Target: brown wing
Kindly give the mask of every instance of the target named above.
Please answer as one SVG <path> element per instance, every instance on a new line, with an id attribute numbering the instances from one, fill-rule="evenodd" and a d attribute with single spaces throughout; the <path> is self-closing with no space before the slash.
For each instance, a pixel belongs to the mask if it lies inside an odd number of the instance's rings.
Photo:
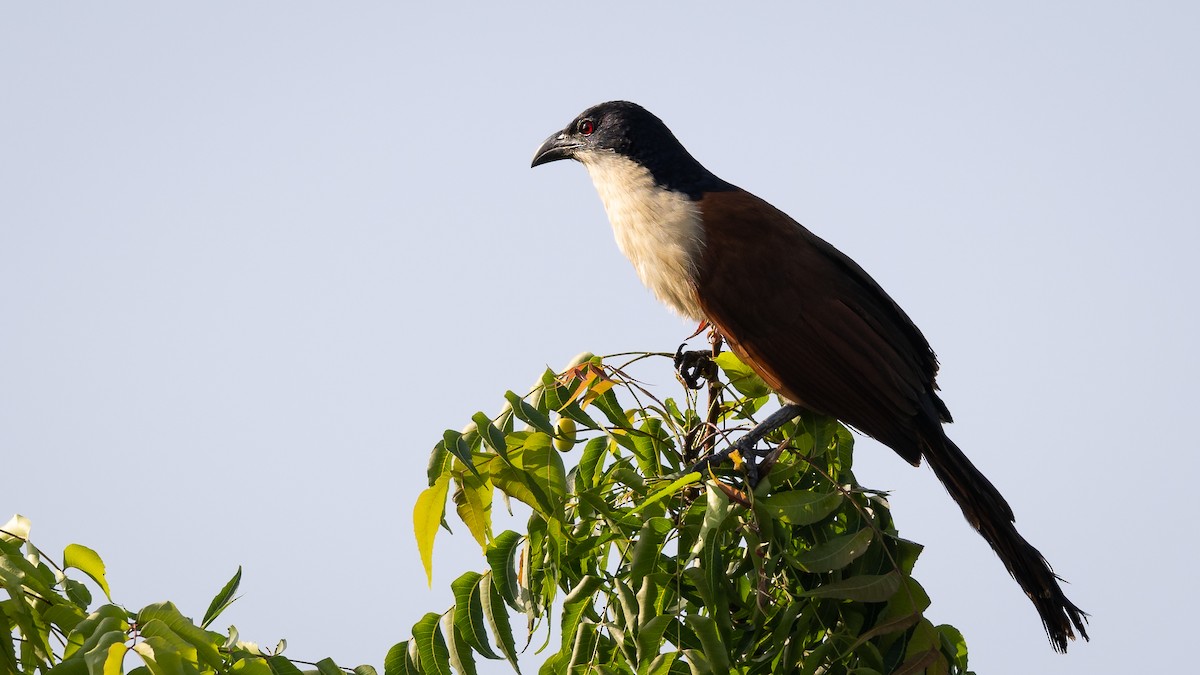
<path id="1" fill-rule="evenodd" d="M 1086 639 L 1086 614 L 1066 598 L 1056 576 L 1039 551 L 1020 535 L 1013 524 L 1013 512 L 1002 495 L 942 431 L 940 424 L 951 417 L 936 393 L 937 359 L 912 321 L 857 264 L 779 211 L 746 192 L 707 193 L 701 202 L 706 238 L 697 291 L 702 308 L 728 339 L 732 348 L 772 386 L 796 402 L 835 417 L 882 441 L 915 465 L 924 456 L 971 524 L 983 535 L 1035 605 L 1056 650 L 1065 651 L 1076 630 Z"/>
<path id="2" fill-rule="evenodd" d="M 936 393 L 937 359 L 920 331 L 888 295 L 856 263 L 774 207 L 751 194 L 739 191 L 707 193 L 700 202 L 705 224 L 705 245 L 698 287 L 699 301 L 709 320 L 719 327 L 734 351 L 780 393 L 810 409 L 835 417 L 888 445 L 913 464 L 918 464 L 927 433 L 951 417 Z"/>

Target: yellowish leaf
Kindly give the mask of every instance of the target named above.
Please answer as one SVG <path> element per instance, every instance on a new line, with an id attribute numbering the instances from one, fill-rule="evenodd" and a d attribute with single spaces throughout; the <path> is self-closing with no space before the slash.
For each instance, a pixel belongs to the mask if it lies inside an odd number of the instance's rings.
<path id="1" fill-rule="evenodd" d="M 429 585 L 432 586 L 432 564 L 433 544 L 444 514 L 450 478 L 449 474 L 444 474 L 435 481 L 434 485 L 424 490 L 418 498 L 414 507 L 414 529 L 418 547 Z"/>

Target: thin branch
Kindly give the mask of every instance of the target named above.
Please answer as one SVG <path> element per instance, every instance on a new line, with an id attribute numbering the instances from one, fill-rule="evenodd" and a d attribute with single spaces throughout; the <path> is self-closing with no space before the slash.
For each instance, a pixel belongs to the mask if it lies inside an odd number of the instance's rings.
<path id="1" fill-rule="evenodd" d="M 712 371 L 715 370 L 715 360 L 720 353 L 723 343 L 723 338 L 714 326 L 710 326 L 708 336 L 711 347 L 711 357 L 714 363 L 710 367 L 707 380 L 708 406 L 706 425 L 710 428 L 715 428 L 719 420 L 720 414 L 720 405 L 721 383 Z M 710 433 L 704 440 L 704 454 L 709 455 L 715 450 L 715 436 Z M 687 465 L 694 463 L 699 456 L 688 458 Z"/>

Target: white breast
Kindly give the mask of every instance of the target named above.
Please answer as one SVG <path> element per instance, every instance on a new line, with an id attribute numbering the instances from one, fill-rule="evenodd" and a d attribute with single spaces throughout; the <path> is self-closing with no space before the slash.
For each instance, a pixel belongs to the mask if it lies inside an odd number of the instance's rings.
<path id="1" fill-rule="evenodd" d="M 663 302 L 682 316 L 699 321 L 703 317 L 696 298 L 697 262 L 703 247 L 703 229 L 699 207 L 684 194 L 659 187 L 648 170 L 629 159 L 613 153 L 580 153 L 578 159 L 586 166 L 605 207 L 619 247 L 633 264 L 641 280 Z"/>

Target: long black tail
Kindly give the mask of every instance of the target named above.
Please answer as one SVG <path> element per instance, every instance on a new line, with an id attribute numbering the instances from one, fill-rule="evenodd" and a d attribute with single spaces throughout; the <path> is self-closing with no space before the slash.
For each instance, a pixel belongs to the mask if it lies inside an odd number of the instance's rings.
<path id="1" fill-rule="evenodd" d="M 1075 640 L 1075 629 L 1085 640 L 1089 639 L 1085 627 L 1088 615 L 1067 599 L 1054 572 L 1040 552 L 1021 536 L 1015 527 L 1012 510 L 1002 495 L 970 461 L 955 444 L 940 433 L 941 439 L 929 444 L 923 453 L 933 471 L 945 486 L 968 520 L 987 541 L 1034 604 L 1055 651 L 1066 652 L 1069 640 Z"/>

